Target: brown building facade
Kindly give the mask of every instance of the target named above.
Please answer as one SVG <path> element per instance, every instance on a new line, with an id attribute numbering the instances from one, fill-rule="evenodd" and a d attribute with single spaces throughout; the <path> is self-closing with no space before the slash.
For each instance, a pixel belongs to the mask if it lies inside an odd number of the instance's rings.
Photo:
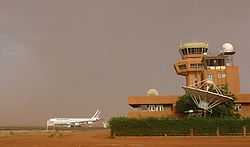
<path id="1" fill-rule="evenodd" d="M 138 118 L 147 117 L 170 117 L 175 116 L 174 111 L 176 101 L 180 95 L 169 95 L 167 96 L 129 96 L 128 98 L 128 102 L 131 107 L 136 108 L 137 108 L 138 111 L 129 111 L 128 113 L 128 117 L 134 117 Z"/>
<path id="2" fill-rule="evenodd" d="M 197 86 L 199 82 L 206 79 L 210 79 L 214 81 L 219 87 L 227 84 L 230 92 L 236 95 L 238 99 L 235 103 L 235 107 L 241 115 L 243 117 L 250 117 L 250 94 L 240 94 L 239 66 L 233 66 L 233 56 L 235 53 L 231 44 L 227 43 L 222 46 L 222 53 L 216 56 L 208 56 L 208 44 L 203 42 L 195 42 L 193 43 L 182 43 L 179 48 L 182 59 L 174 63 L 174 67 L 177 75 L 186 76 L 186 86 L 193 84 Z M 128 96 L 128 104 L 132 107 L 137 109 L 137 111 L 132 111 L 128 112 L 128 117 L 135 117 L 139 118 L 146 117 L 168 117 L 175 116 L 175 105 L 177 100 L 180 95 L 174 95 L 162 96 L 151 94 L 147 96 Z"/>

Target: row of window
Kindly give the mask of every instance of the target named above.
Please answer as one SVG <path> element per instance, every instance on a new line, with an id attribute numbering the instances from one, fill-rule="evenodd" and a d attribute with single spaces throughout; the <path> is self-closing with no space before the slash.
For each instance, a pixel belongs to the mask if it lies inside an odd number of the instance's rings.
<path id="1" fill-rule="evenodd" d="M 194 54 L 198 54 L 207 53 L 207 50 L 209 49 L 205 48 L 184 48 L 186 49 L 181 49 L 182 55 Z"/>
<path id="2" fill-rule="evenodd" d="M 163 105 L 141 105 L 141 111 L 148 111 L 146 110 L 151 111 L 164 111 L 164 109 Z"/>
<path id="3" fill-rule="evenodd" d="M 226 74 L 218 74 L 218 78 L 225 78 L 226 76 Z M 214 75 L 213 74 L 209 74 L 208 77 L 208 79 L 214 79 Z"/>
<path id="4" fill-rule="evenodd" d="M 190 68 L 202 68 L 202 64 L 190 64 Z"/>
<path id="5" fill-rule="evenodd" d="M 207 59 L 206 62 L 207 66 L 225 66 L 225 60 L 223 59 Z"/>
<path id="6" fill-rule="evenodd" d="M 164 109 L 163 105 L 141 105 L 141 111 L 148 111 L 146 110 L 151 111 L 164 111 Z M 241 104 L 235 104 L 235 110 L 242 110 L 242 108 Z"/>
<path id="7" fill-rule="evenodd" d="M 226 69 L 226 66 L 207 66 L 206 69 L 209 70 L 221 70 L 219 69 L 224 70 Z"/>
<path id="8" fill-rule="evenodd" d="M 190 68 L 202 68 L 202 64 L 190 64 Z M 180 70 L 187 69 L 186 65 L 184 63 L 183 65 L 179 65 L 179 68 Z"/>
<path id="9" fill-rule="evenodd" d="M 141 110 L 144 111 L 148 111 L 146 110 L 153 111 L 164 111 L 164 109 L 163 105 L 141 105 Z M 235 110 L 242 110 L 242 108 L 241 104 L 235 104 Z"/>

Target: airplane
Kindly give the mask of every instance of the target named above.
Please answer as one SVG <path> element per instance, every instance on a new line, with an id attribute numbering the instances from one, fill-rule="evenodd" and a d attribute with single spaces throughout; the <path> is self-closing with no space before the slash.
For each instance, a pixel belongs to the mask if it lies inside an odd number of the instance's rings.
<path id="1" fill-rule="evenodd" d="M 78 127 L 82 125 L 83 124 L 93 124 L 93 122 L 98 121 L 101 119 L 100 116 L 100 110 L 97 110 L 95 114 L 94 114 L 92 118 L 53 118 L 48 120 L 47 123 L 47 130 L 49 126 L 54 126 L 52 127 L 59 126 L 76 127 Z"/>

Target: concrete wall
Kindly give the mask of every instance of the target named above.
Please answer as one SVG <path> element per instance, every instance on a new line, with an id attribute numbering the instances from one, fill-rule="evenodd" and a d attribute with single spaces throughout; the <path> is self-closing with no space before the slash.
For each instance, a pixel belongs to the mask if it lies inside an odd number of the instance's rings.
<path id="1" fill-rule="evenodd" d="M 166 96 L 129 96 L 128 99 L 128 104 L 133 107 L 135 108 L 139 107 L 135 105 L 150 104 L 175 104 L 177 100 L 181 95 L 168 95 Z"/>
<path id="2" fill-rule="evenodd" d="M 154 117 L 174 117 L 175 115 L 173 111 L 129 111 L 128 114 L 128 118 L 139 118 Z"/>
<path id="3" fill-rule="evenodd" d="M 227 66 L 226 69 L 222 69 L 208 70 L 204 70 L 202 77 L 202 79 L 207 79 L 208 77 L 208 75 L 213 75 L 213 80 L 217 85 L 221 86 L 227 84 L 228 84 L 229 91 L 234 94 L 238 94 L 240 93 L 240 89 L 239 72 L 239 67 L 237 66 Z M 223 77 L 218 77 L 218 74 L 224 74 L 227 76 Z"/>
<path id="4" fill-rule="evenodd" d="M 242 117 L 246 117 L 244 118 L 250 117 L 250 104 L 248 103 L 243 104 L 245 103 L 241 104 L 241 108 L 243 109 L 239 110 L 238 110 L 237 114 L 238 112 L 241 116 Z"/>
<path id="5" fill-rule="evenodd" d="M 239 71 L 239 66 L 227 66 L 226 71 L 227 76 L 226 77 L 226 83 L 228 83 L 229 88 L 230 92 L 232 92 L 234 94 L 239 94 L 240 92 L 240 86 Z"/>
<path id="6" fill-rule="evenodd" d="M 136 108 L 138 108 L 138 111 L 129 111 L 128 113 L 128 117 L 130 118 L 134 118 L 153 117 L 171 117 L 176 116 L 175 113 L 175 108 L 176 102 L 178 98 L 181 95 L 170 95 L 168 96 L 129 96 L 128 102 L 129 104 L 130 105 Z M 241 114 L 242 117 L 250 117 L 250 94 L 236 94 L 236 97 L 238 97 L 238 100 L 234 102 L 237 104 L 241 104 L 242 109 L 237 112 L 237 113 Z M 145 111 L 141 111 L 141 107 L 142 103 L 144 105 L 163 105 L 164 107 L 164 111 L 148 111 L 150 110 Z"/>

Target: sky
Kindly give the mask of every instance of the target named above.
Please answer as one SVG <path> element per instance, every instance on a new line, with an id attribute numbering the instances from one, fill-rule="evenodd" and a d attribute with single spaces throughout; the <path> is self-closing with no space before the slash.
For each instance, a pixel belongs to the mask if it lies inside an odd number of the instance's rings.
<path id="1" fill-rule="evenodd" d="M 185 94 L 180 86 L 185 85 L 185 78 L 176 74 L 173 64 L 176 60 L 182 60 L 177 48 L 181 42 L 205 41 L 209 43 L 209 50 L 211 54 L 217 53 L 224 43 L 229 42 L 233 45 L 236 52 L 234 59 L 234 64 L 239 65 L 241 93 L 250 93 L 249 84 L 249 78 L 250 68 L 249 64 L 250 48 L 249 42 L 250 34 L 250 1 L 245 0 L 123 0 L 0 0 L 0 125 L 33 124 L 45 124 L 49 118 L 58 117 L 91 117 L 98 108 L 102 111 L 102 116 L 106 121 L 113 116 L 127 116 L 128 111 L 132 110 L 128 105 L 128 96 L 145 95 L 148 88 L 156 88 L 161 95 L 168 95 Z"/>

